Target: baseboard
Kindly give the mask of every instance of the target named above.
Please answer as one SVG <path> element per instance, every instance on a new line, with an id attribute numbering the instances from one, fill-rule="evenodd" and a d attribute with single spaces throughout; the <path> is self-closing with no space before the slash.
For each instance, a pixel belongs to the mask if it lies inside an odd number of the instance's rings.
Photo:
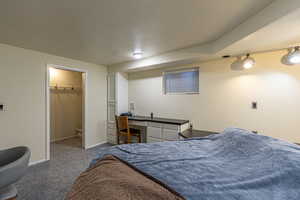
<path id="1" fill-rule="evenodd" d="M 100 145 L 108 143 L 106 142 L 108 141 L 103 141 L 105 142 L 102 142 L 92 145 L 85 147 L 85 149 L 89 149 Z"/>
<path id="2" fill-rule="evenodd" d="M 29 163 L 29 166 L 31 166 L 42 163 L 48 161 L 45 159 L 41 159 L 43 160 L 34 161 Z"/>
<path id="3" fill-rule="evenodd" d="M 74 136 L 70 136 L 57 139 L 49 141 L 52 143 L 52 142 L 56 142 L 65 140 L 77 137 L 80 137 L 77 135 L 72 135 Z"/>

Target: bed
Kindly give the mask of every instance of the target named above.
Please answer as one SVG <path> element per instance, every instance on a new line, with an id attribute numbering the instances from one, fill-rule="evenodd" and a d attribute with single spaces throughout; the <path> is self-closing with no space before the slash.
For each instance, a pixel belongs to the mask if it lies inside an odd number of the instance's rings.
<path id="1" fill-rule="evenodd" d="M 98 158 L 92 161 L 89 169 L 78 178 L 67 198 L 72 200 L 83 199 L 115 199 L 179 199 L 202 200 L 230 200 L 234 199 L 251 200 L 300 200 L 300 146 L 266 136 L 258 135 L 242 129 L 229 128 L 222 133 L 201 138 L 196 138 L 179 141 L 147 144 L 137 144 L 114 146 L 99 154 Z M 125 174 L 136 173 L 142 176 L 132 175 L 128 177 L 110 177 L 118 173 L 121 169 L 111 167 L 116 165 L 104 165 L 108 158 L 117 161 L 119 166 L 129 167 L 133 171 L 129 173 L 124 170 Z M 163 195 L 157 197 L 143 196 L 144 191 L 153 191 L 152 186 L 139 188 L 139 180 L 146 178 L 142 182 L 152 181 L 160 188 L 159 192 Z M 101 166 L 97 174 L 106 171 L 109 177 L 100 176 L 101 185 L 97 184 L 98 179 L 95 174 L 87 176 L 97 166 Z M 107 185 L 111 193 L 100 192 L 99 187 L 106 187 L 104 183 L 108 180 L 115 180 L 114 184 Z M 132 188 L 124 193 L 124 188 L 120 190 L 120 179 L 125 188 Z M 164 197 L 163 192 L 171 194 L 170 198 Z M 141 192 L 141 196 L 135 196 L 135 192 Z M 136 180 L 126 181 L 134 176 Z M 94 197 L 88 197 L 92 192 Z"/>

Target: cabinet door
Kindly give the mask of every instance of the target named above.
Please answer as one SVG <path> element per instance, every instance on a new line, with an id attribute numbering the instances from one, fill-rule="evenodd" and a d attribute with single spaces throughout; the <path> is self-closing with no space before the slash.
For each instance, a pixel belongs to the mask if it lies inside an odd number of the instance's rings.
<path id="1" fill-rule="evenodd" d="M 107 114 L 108 119 L 108 123 L 115 123 L 116 107 L 115 103 L 112 103 L 110 102 L 106 105 L 108 106 L 107 109 L 107 113 L 108 115 Z"/>
<path id="2" fill-rule="evenodd" d="M 107 76 L 107 90 L 108 88 L 107 92 L 108 98 L 108 102 L 115 102 L 116 100 L 116 77 L 115 73 L 109 73 Z"/>
<path id="3" fill-rule="evenodd" d="M 107 93 L 108 97 L 107 102 L 107 121 L 110 123 L 114 123 L 115 119 L 115 115 L 117 112 L 116 92 L 116 77 L 115 73 L 109 73 L 107 76 Z"/>
<path id="4" fill-rule="evenodd" d="M 107 131 L 107 142 L 112 144 L 116 144 L 117 143 L 117 139 L 116 130 L 115 128 L 108 128 Z"/>
<path id="5" fill-rule="evenodd" d="M 159 138 L 160 140 L 162 137 L 162 130 L 161 128 L 153 127 L 147 127 L 147 137 Z"/>
<path id="6" fill-rule="evenodd" d="M 109 73 L 107 76 L 107 141 L 112 144 L 116 144 L 117 142 L 116 134 L 115 115 L 117 112 L 116 90 L 116 78 L 115 73 Z"/>
<path id="7" fill-rule="evenodd" d="M 163 127 L 165 129 L 178 130 L 179 130 L 180 126 L 178 125 L 168 124 L 164 124 Z"/>
<path id="8" fill-rule="evenodd" d="M 150 127 L 154 127 L 161 128 L 163 127 L 163 124 L 155 122 L 148 122 L 148 126 Z"/>
<path id="9" fill-rule="evenodd" d="M 167 129 L 163 129 L 162 136 L 164 137 L 161 137 L 165 140 L 178 140 L 179 138 L 178 132 L 177 130 Z"/>
<path id="10" fill-rule="evenodd" d="M 158 142 L 162 142 L 162 140 L 157 138 L 149 137 L 147 137 L 147 143 L 153 143 Z"/>

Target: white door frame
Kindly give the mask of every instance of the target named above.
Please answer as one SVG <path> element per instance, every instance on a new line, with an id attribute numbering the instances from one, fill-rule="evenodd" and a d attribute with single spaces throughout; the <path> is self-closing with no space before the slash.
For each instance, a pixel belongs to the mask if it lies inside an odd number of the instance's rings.
<path id="1" fill-rule="evenodd" d="M 83 98 L 82 107 L 83 112 L 82 113 L 82 147 L 85 148 L 87 147 L 86 140 L 86 134 L 87 110 L 87 87 L 88 73 L 86 70 L 75 68 L 58 65 L 52 64 L 47 64 L 46 69 L 46 160 L 50 160 L 50 109 L 50 68 L 73 71 L 82 73 L 82 94 Z"/>

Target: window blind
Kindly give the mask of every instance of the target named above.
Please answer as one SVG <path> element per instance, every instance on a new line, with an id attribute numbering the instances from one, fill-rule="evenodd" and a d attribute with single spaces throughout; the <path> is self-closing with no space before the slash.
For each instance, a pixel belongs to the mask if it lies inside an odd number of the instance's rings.
<path id="1" fill-rule="evenodd" d="M 169 72 L 165 72 L 163 76 L 164 84 L 164 93 L 167 94 L 182 94 L 187 93 L 185 94 L 192 93 L 199 93 L 199 70 L 197 69 L 189 69 L 191 70 L 186 70 Z"/>

